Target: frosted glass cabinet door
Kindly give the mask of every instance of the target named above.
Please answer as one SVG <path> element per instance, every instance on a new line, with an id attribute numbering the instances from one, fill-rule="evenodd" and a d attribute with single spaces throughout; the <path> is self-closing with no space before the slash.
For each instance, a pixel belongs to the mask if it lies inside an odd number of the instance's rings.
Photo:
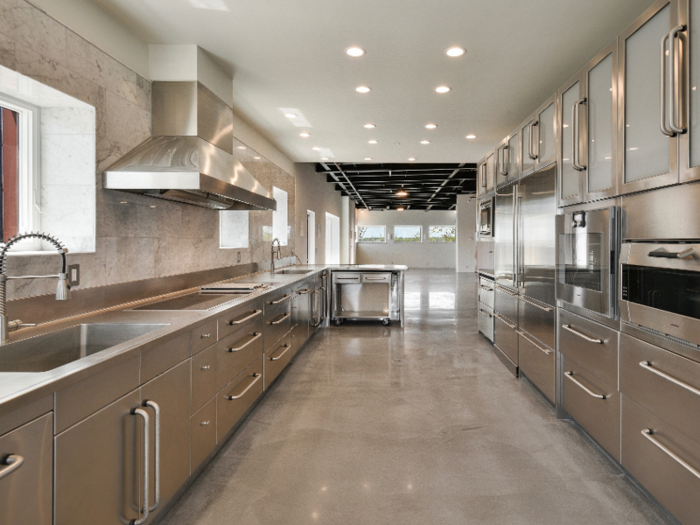
<path id="1" fill-rule="evenodd" d="M 477 187 L 477 196 L 480 197 L 486 193 L 486 159 L 485 159 L 479 163 L 477 167 L 477 181 L 476 179 Z"/>
<path id="2" fill-rule="evenodd" d="M 485 190 L 488 194 L 488 192 L 493 191 L 496 172 L 496 154 L 494 150 L 487 158 L 486 163 L 487 168 L 486 171 L 486 186 Z"/>
<path id="3" fill-rule="evenodd" d="M 508 147 L 508 141 L 506 137 L 499 145 L 496 149 L 496 158 L 495 181 L 495 187 L 497 188 L 502 184 L 509 180 Z"/>
<path id="4" fill-rule="evenodd" d="M 588 129 L 587 140 L 586 201 L 592 200 L 615 194 L 615 151 L 617 147 L 616 138 L 615 103 L 616 91 L 614 82 L 616 50 L 611 49 L 604 52 L 604 57 L 587 71 L 587 99 L 586 106 L 588 110 L 587 125 Z"/>
<path id="5" fill-rule="evenodd" d="M 560 94 L 561 116 L 561 148 L 559 204 L 565 205 L 582 202 L 581 172 L 573 168 L 573 142 L 574 138 L 573 111 L 574 106 L 582 97 L 582 83 L 579 78 L 571 81 L 568 87 L 565 86 Z"/>
<path id="6" fill-rule="evenodd" d="M 659 0 L 618 38 L 620 67 L 619 84 L 620 138 L 618 142 L 618 162 L 619 190 L 621 194 L 672 184 L 678 182 L 677 167 L 677 139 L 666 135 L 662 130 L 661 113 L 667 108 L 661 102 L 662 54 L 660 44 L 678 20 L 677 0 Z"/>
<path id="7" fill-rule="evenodd" d="M 507 153 L 508 167 L 508 173 L 507 180 L 514 180 L 518 177 L 519 173 L 520 145 L 520 136 L 518 131 L 509 137 Z"/>
<path id="8" fill-rule="evenodd" d="M 537 155 L 536 166 L 540 167 L 555 161 L 555 135 L 554 131 L 555 115 L 555 104 L 553 98 L 550 103 L 541 110 L 538 115 L 538 121 L 537 130 L 535 135 L 538 141 L 536 149 Z"/>
<path id="9" fill-rule="evenodd" d="M 683 68 L 687 81 L 683 87 L 681 107 L 683 118 L 682 126 L 686 128 L 688 132 L 680 136 L 680 178 L 682 182 L 700 179 L 700 36 L 700 0 L 683 0 L 680 4 L 680 23 L 687 26 L 688 30 L 678 34 L 684 51 L 681 55 L 683 59 Z"/>
<path id="10" fill-rule="evenodd" d="M 520 172 L 523 174 L 530 172 L 535 168 L 535 160 L 532 145 L 530 144 L 530 140 L 533 135 L 532 125 L 535 119 L 531 120 L 525 125 L 521 127 L 520 132 L 522 137 L 521 141 L 522 147 L 520 158 L 521 158 L 520 167 Z M 535 138 L 536 134 L 534 134 Z"/>

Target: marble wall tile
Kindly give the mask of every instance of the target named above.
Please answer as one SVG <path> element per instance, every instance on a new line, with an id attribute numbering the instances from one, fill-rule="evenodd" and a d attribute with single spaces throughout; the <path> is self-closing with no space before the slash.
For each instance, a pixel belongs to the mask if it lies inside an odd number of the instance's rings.
<path id="1" fill-rule="evenodd" d="M 155 260 L 155 256 L 160 239 L 152 237 L 112 237 L 105 239 L 105 273 L 107 283 L 117 283 L 152 278 L 157 276 Z"/>
<path id="2" fill-rule="evenodd" d="M 47 59 L 64 62 L 66 58 L 67 28 L 27 2 L 20 0 L 3 0 L 0 4 L 0 33 L 4 34 L 22 45 L 32 49 Z"/>
<path id="3" fill-rule="evenodd" d="M 151 136 L 151 117 L 150 112 L 116 95 L 110 91 L 106 91 L 106 109 L 104 117 L 106 121 L 106 132 L 111 140 L 125 144 L 135 146 L 139 144 Z"/>
<path id="4" fill-rule="evenodd" d="M 42 185 L 88 185 L 95 189 L 95 139 L 94 135 L 43 135 L 41 143 L 42 156 L 41 173 Z"/>
<path id="5" fill-rule="evenodd" d="M 11 69 L 15 69 L 16 66 L 15 61 L 15 45 L 14 41 L 10 39 L 3 34 L 0 34 L 0 65 L 4 66 Z"/>
<path id="6" fill-rule="evenodd" d="M 41 135 L 94 135 L 96 127 L 95 108 L 65 107 L 56 107 L 54 108 L 42 108 L 41 113 Z"/>

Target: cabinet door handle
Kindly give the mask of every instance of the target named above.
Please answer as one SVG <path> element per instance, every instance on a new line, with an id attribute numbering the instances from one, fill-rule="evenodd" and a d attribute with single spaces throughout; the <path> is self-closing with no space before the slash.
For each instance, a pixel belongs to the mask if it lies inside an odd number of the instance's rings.
<path id="1" fill-rule="evenodd" d="M 354 280 L 356 281 L 360 279 L 359 277 L 343 277 L 340 276 L 336 277 L 336 280 Z"/>
<path id="2" fill-rule="evenodd" d="M 17 470 L 23 465 L 24 461 L 24 457 L 20 455 L 10 454 L 0 461 L 0 466 L 3 466 L 0 469 L 0 480 Z"/>
<path id="3" fill-rule="evenodd" d="M 691 248 L 680 252 L 669 252 L 661 250 L 655 250 L 648 253 L 648 257 L 663 258 L 683 259 L 691 256 L 695 253 L 693 248 Z"/>
<path id="4" fill-rule="evenodd" d="M 229 325 L 233 326 L 237 325 L 242 324 L 252 319 L 258 315 L 262 313 L 262 310 L 257 309 L 245 317 L 230 321 Z"/>
<path id="5" fill-rule="evenodd" d="M 697 388 L 674 377 L 658 369 L 653 367 L 651 362 L 647 361 L 643 361 L 639 363 L 641 367 L 667 380 L 696 395 L 700 396 L 700 389 Z"/>
<path id="6" fill-rule="evenodd" d="M 212 333 L 208 333 L 206 334 L 202 334 L 201 333 L 200 338 L 205 339 L 211 338 Z"/>
<path id="7" fill-rule="evenodd" d="M 278 319 L 276 321 L 272 321 L 268 324 L 273 325 L 278 325 L 291 316 L 291 312 L 287 312 Z"/>
<path id="8" fill-rule="evenodd" d="M 285 295 L 275 300 L 270 301 L 270 303 L 268 304 L 274 305 L 282 303 L 284 301 L 290 297 L 290 295 L 289 294 L 285 294 Z"/>
<path id="9" fill-rule="evenodd" d="M 700 472 L 694 468 L 684 460 L 652 436 L 654 433 L 652 429 L 642 429 L 641 432 L 643 436 L 673 459 L 683 467 L 694 476 L 700 480 Z"/>
<path id="10" fill-rule="evenodd" d="M 482 285 L 480 285 L 480 288 L 486 291 L 492 292 L 495 290 L 492 288 L 490 288 L 486 286 Z"/>
<path id="11" fill-rule="evenodd" d="M 566 330 L 589 342 L 597 344 L 602 344 L 605 342 L 601 339 L 592 338 L 575 329 L 571 325 L 565 324 L 561 326 Z"/>
<path id="12" fill-rule="evenodd" d="M 304 295 L 309 293 L 310 291 L 310 289 L 306 288 L 308 289 L 298 290 L 296 293 L 299 295 Z"/>
<path id="13" fill-rule="evenodd" d="M 276 357 L 272 357 L 268 358 L 272 361 L 276 361 L 281 359 L 287 352 L 291 347 L 291 345 L 289 344 L 285 344 L 279 348 L 284 348 L 284 350 L 281 354 Z"/>
<path id="14" fill-rule="evenodd" d="M 227 352 L 237 352 L 242 350 L 248 346 L 256 340 L 262 336 L 262 332 L 257 332 L 253 333 L 251 338 L 245 343 L 237 347 L 230 347 Z"/>
<path id="15" fill-rule="evenodd" d="M 143 485 L 142 493 L 143 501 L 143 507 L 141 511 L 142 515 L 140 519 L 136 520 L 131 520 L 130 525 L 141 525 L 147 520 L 149 513 L 149 464 L 150 460 L 149 456 L 150 438 L 150 418 L 147 412 L 141 408 L 137 408 L 132 411 L 132 415 L 139 415 L 143 420 L 143 473 L 142 477 Z"/>
<path id="16" fill-rule="evenodd" d="M 541 346 L 528 336 L 524 331 L 520 330 L 516 330 L 516 332 L 539 350 L 546 354 L 547 355 L 551 355 L 552 351 L 548 349 Z"/>
<path id="17" fill-rule="evenodd" d="M 493 315 L 482 309 L 479 309 L 479 312 L 484 315 L 492 319 Z"/>
<path id="18" fill-rule="evenodd" d="M 259 381 L 262 376 L 258 373 L 254 373 L 251 377 L 254 378 L 248 385 L 240 394 L 236 395 L 232 395 L 226 396 L 228 400 L 236 400 L 241 398 Z"/>
<path id="19" fill-rule="evenodd" d="M 536 160 L 539 156 L 535 153 L 534 146 L 535 142 L 534 137 L 534 127 L 539 125 L 538 121 L 534 121 L 529 125 L 529 131 L 528 129 L 529 136 L 528 155 L 532 160 Z"/>
<path id="20" fill-rule="evenodd" d="M 578 171 L 583 171 L 587 168 L 580 163 L 580 126 L 579 121 L 580 105 L 586 103 L 587 99 L 585 97 L 578 100 L 573 104 L 572 109 L 572 167 Z"/>
<path id="21" fill-rule="evenodd" d="M 663 134 L 670 137 L 676 136 L 674 132 L 667 128 L 666 122 L 667 120 L 667 69 L 668 71 L 666 53 L 667 43 L 670 37 L 670 32 L 662 37 L 660 49 L 660 129 Z"/>
<path id="22" fill-rule="evenodd" d="M 683 78 L 682 69 L 682 65 L 678 61 L 679 54 L 676 51 L 676 42 L 682 43 L 682 40 L 678 38 L 680 32 L 684 32 L 687 29 L 685 25 L 679 25 L 669 32 L 669 76 L 672 83 L 672 91 L 670 95 L 671 105 L 670 112 L 669 125 L 672 131 L 677 134 L 684 134 L 687 130 L 676 119 L 683 116 L 682 108 L 680 108 L 681 102 L 681 82 Z"/>
<path id="23" fill-rule="evenodd" d="M 205 365 L 200 367 L 200 370 L 205 371 L 209 370 L 211 369 L 211 365 Z"/>
<path id="24" fill-rule="evenodd" d="M 599 394 L 595 393 L 574 377 L 574 373 L 571 371 L 567 371 L 563 374 L 568 378 L 575 384 L 585 391 L 589 395 L 593 397 L 598 399 L 605 400 L 607 395 Z"/>
<path id="25" fill-rule="evenodd" d="M 160 493 L 161 447 L 161 413 L 160 406 L 154 401 L 149 400 L 144 403 L 144 405 L 153 409 L 155 414 L 155 418 L 154 431 L 155 435 L 154 464 L 154 475 L 155 495 L 154 504 L 149 509 L 149 511 L 154 511 L 159 505 Z"/>
<path id="26" fill-rule="evenodd" d="M 512 329 L 516 329 L 516 325 L 509 322 L 503 317 L 499 314 L 497 313 L 492 314 L 510 328 Z"/>
<path id="27" fill-rule="evenodd" d="M 554 309 L 550 307 L 544 307 L 534 302 L 527 299 L 523 296 L 519 296 L 521 297 L 519 298 L 528 304 L 536 307 L 546 312 L 550 312 L 554 311 Z"/>
<path id="28" fill-rule="evenodd" d="M 208 426 L 210 425 L 210 421 L 208 420 L 206 421 L 200 422 L 200 426 Z"/>
<path id="29" fill-rule="evenodd" d="M 387 278 L 385 277 L 366 277 L 365 280 L 372 281 L 387 281 Z"/>

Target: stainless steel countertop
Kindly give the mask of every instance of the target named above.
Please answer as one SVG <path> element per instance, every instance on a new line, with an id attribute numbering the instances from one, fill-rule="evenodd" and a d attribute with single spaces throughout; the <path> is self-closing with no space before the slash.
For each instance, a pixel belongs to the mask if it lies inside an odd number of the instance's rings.
<path id="1" fill-rule="evenodd" d="M 46 372 L 12 373 L 0 372 L 0 417 L 101 371 L 158 346 L 217 318 L 227 311 L 274 292 L 283 287 L 295 284 L 325 270 L 338 271 L 407 271 L 408 267 L 404 265 L 303 265 L 286 268 L 309 269 L 309 274 L 285 274 L 265 272 L 236 278 L 231 281 L 256 282 L 271 284 L 268 288 L 240 297 L 233 297 L 230 301 L 206 311 L 169 311 L 147 310 L 133 311 L 132 308 L 160 300 L 166 297 L 175 297 L 195 291 L 200 287 L 186 289 L 181 291 L 121 305 L 101 311 L 62 319 L 42 324 L 34 328 L 28 328 L 12 334 L 12 341 L 19 341 L 81 324 L 104 323 L 168 324 L 168 326 Z"/>

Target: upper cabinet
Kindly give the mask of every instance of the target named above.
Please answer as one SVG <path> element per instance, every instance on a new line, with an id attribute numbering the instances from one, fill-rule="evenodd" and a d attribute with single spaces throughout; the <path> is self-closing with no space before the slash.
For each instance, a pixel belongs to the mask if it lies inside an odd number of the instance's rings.
<path id="1" fill-rule="evenodd" d="M 502 185 L 517 179 L 520 174 L 519 168 L 520 156 L 520 136 L 517 131 L 504 139 L 496 151 L 496 180 L 495 184 L 497 188 Z"/>
<path id="2" fill-rule="evenodd" d="M 496 172 L 496 151 L 492 151 L 478 164 L 477 173 L 477 196 L 480 197 L 493 191 Z"/>
<path id="3" fill-rule="evenodd" d="M 526 175 L 556 160 L 555 135 L 556 125 L 555 96 L 552 96 L 520 127 L 518 133 L 521 137 L 520 174 Z"/>

